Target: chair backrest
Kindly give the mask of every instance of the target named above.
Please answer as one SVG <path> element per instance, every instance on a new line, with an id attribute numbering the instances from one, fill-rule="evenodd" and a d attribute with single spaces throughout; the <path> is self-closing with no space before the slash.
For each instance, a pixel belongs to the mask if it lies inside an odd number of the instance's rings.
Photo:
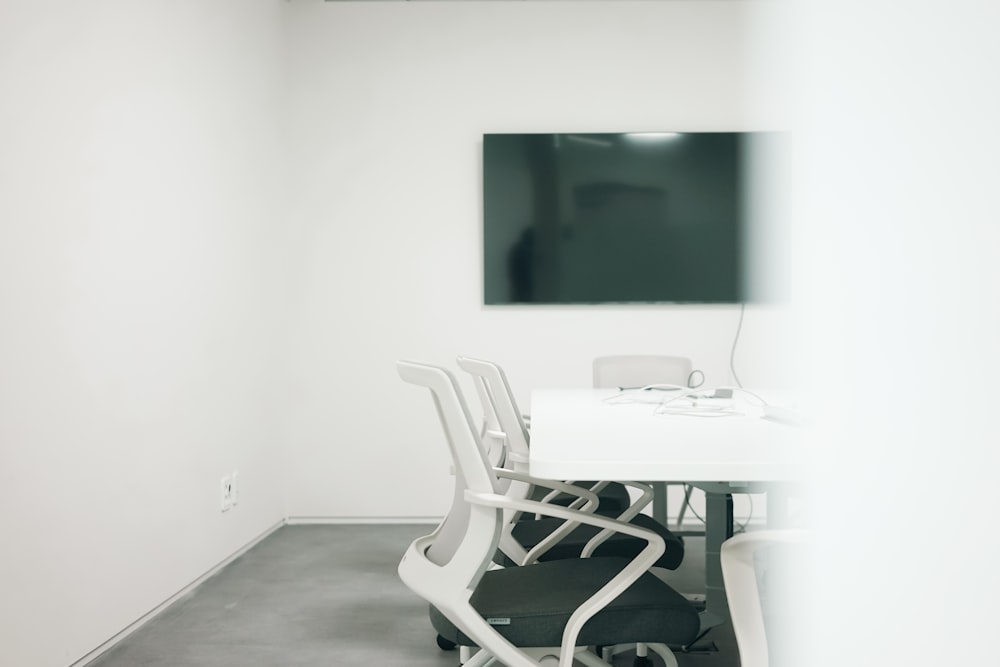
<path id="1" fill-rule="evenodd" d="M 480 378 L 476 378 L 474 385 L 482 411 L 482 424 L 479 432 L 481 443 L 485 449 L 488 459 L 493 466 L 501 467 L 508 463 L 506 437 L 502 430 L 489 386 Z"/>
<path id="2" fill-rule="evenodd" d="M 402 581 L 481 646 L 491 646 L 491 652 L 507 664 L 523 666 L 537 664 L 513 648 L 470 604 L 471 596 L 491 564 L 500 539 L 503 512 L 500 508 L 466 501 L 465 492 L 497 494 L 497 479 L 483 449 L 463 398 L 453 376 L 446 369 L 407 361 L 399 361 L 396 368 L 403 381 L 429 388 L 442 424 L 456 471 L 456 480 L 461 490 L 455 493 L 456 505 L 434 532 L 413 542 L 407 550 L 397 569 Z"/>
<path id="3" fill-rule="evenodd" d="M 757 556 L 766 550 L 776 547 L 805 544 L 805 532 L 797 530 L 762 530 L 744 533 L 731 538 L 723 543 L 720 552 L 720 561 L 733 629 L 737 641 L 741 667 L 771 667 L 776 647 L 769 640 L 769 635 L 783 637 L 785 643 L 791 641 L 797 633 L 795 628 L 784 627 L 771 629 L 767 628 L 764 599 L 768 595 L 761 590 Z M 773 587 L 779 590 L 787 590 L 802 583 L 786 580 L 795 576 L 795 570 L 782 568 L 787 562 L 773 564 L 783 571 L 767 572 L 765 576 L 772 581 L 783 581 L 785 585 Z M 776 600 L 773 593 L 770 605 L 781 609 L 787 616 L 795 612 L 786 608 L 792 601 L 779 593 Z M 784 653 L 788 653 L 789 647 L 779 642 Z"/>
<path id="4" fill-rule="evenodd" d="M 671 384 L 689 387 L 693 368 L 691 361 L 688 357 L 659 355 L 613 355 L 597 357 L 593 361 L 593 384 L 594 388 L 617 387 L 639 387 L 655 384 Z"/>
<path id="5" fill-rule="evenodd" d="M 528 430 L 519 410 L 505 373 L 500 366 L 490 361 L 461 356 L 457 360 L 459 367 L 473 376 L 486 413 L 485 421 L 504 434 L 509 461 L 508 468 L 527 472 L 526 466 L 529 444 Z"/>
<path id="6" fill-rule="evenodd" d="M 434 404 L 445 432 L 455 470 L 456 485 L 450 510 L 428 541 L 426 556 L 439 566 L 450 562 L 463 543 L 470 521 L 470 507 L 463 497 L 466 489 L 493 493 L 498 492 L 498 483 L 476 433 L 464 401 L 451 374 L 444 369 L 408 361 L 399 361 L 396 369 L 404 381 L 430 389 Z"/>
<path id="7" fill-rule="evenodd" d="M 428 536 L 417 538 L 407 549 L 397 569 L 402 581 L 456 627 L 472 644 L 483 648 L 471 661 L 479 665 L 498 663 L 515 667 L 536 667 L 556 661 L 560 667 L 572 667 L 577 656 L 588 664 L 596 664 L 597 658 L 584 660 L 589 642 L 581 641 L 581 631 L 606 605 L 635 592 L 650 604 L 627 604 L 604 619 L 623 641 L 609 641 L 613 644 L 649 641 L 644 635 L 666 615 L 678 617 L 678 637 L 687 633 L 686 643 L 694 638 L 698 625 L 696 611 L 677 596 L 683 608 L 668 599 L 659 614 L 635 616 L 667 597 L 671 589 L 648 571 L 665 551 L 664 539 L 648 529 L 577 510 L 510 498 L 497 492 L 497 472 L 491 467 L 456 381 L 446 369 L 402 360 L 396 366 L 403 381 L 429 388 L 460 480 L 466 486 L 462 501 L 468 506 L 465 535 L 445 558 L 431 557 L 432 547 L 442 538 L 443 524 Z M 504 577 L 496 584 L 503 593 L 536 598 L 543 606 L 532 608 L 524 616 L 526 626 L 538 625 L 537 612 L 541 610 L 550 629 L 555 622 L 562 626 L 559 639 L 550 630 L 544 633 L 554 639 L 539 645 L 530 642 L 533 630 L 521 637 L 525 644 L 516 644 L 498 631 L 496 626 L 508 625 L 514 602 L 503 602 L 498 616 L 490 616 L 493 591 L 479 586 L 486 575 L 503 575 L 488 571 L 502 532 L 502 508 L 522 510 L 540 509 L 572 526 L 581 523 L 639 538 L 647 544 L 631 559 L 568 559 L 553 570 L 552 563 L 502 570 L 519 574 L 535 568 L 536 577 Z M 582 572 L 577 563 L 593 564 Z"/>
<path id="8" fill-rule="evenodd" d="M 461 356 L 456 359 L 459 367 L 471 375 L 476 386 L 484 412 L 485 433 L 488 440 L 504 448 L 502 459 L 503 465 L 507 470 L 528 474 L 528 431 L 519 410 L 503 369 L 498 365 L 489 361 Z M 523 563 L 528 557 L 528 552 L 513 535 L 514 522 L 519 518 L 519 513 L 511 510 L 505 510 L 503 532 L 499 542 L 499 550 L 515 563 Z M 509 497 L 520 499 L 531 498 L 534 485 L 520 480 L 500 479 L 497 486 Z M 559 530 L 552 538 L 566 534 L 564 530 Z"/>

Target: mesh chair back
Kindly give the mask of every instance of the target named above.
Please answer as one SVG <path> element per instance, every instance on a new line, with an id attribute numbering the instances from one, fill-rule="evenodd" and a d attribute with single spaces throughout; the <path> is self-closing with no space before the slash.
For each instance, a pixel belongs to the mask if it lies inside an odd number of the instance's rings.
<path id="1" fill-rule="evenodd" d="M 687 357 L 658 355 L 615 355 L 598 357 L 593 360 L 593 384 L 594 388 L 619 387 L 640 387 L 653 384 L 673 384 L 688 387 L 693 369 L 691 360 Z"/>
<path id="2" fill-rule="evenodd" d="M 476 436 L 472 421 L 454 378 L 447 370 L 401 360 L 397 365 L 398 373 L 404 381 L 423 386 L 431 390 L 434 404 L 442 423 L 455 467 L 456 484 L 451 509 L 435 532 L 426 552 L 427 557 L 439 566 L 448 563 L 462 545 L 470 522 L 470 508 L 464 497 L 465 489 L 489 493 L 501 492 L 491 466 Z"/>
<path id="3" fill-rule="evenodd" d="M 486 397 L 484 408 L 492 412 L 492 418 L 498 429 L 505 433 L 507 449 L 513 456 L 515 464 L 511 469 L 520 469 L 518 463 L 526 462 L 529 451 L 528 432 L 503 369 L 495 363 L 484 360 L 467 357 L 459 357 L 457 361 L 459 367 L 472 375 Z"/>

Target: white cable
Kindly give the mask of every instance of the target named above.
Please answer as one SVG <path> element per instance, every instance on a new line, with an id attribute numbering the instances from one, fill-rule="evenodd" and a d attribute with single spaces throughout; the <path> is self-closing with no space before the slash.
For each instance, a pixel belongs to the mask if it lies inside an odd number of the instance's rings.
<path id="1" fill-rule="evenodd" d="M 737 328 L 731 348 L 730 361 L 730 368 L 734 381 L 739 388 L 743 387 L 736 373 L 734 360 L 737 344 L 740 334 L 744 317 L 745 303 L 741 302 L 740 307 L 740 313 Z"/>
<path id="2" fill-rule="evenodd" d="M 744 414 L 732 408 L 715 408 L 707 407 L 701 408 L 695 406 L 690 409 L 676 408 L 669 408 L 658 410 L 657 414 L 663 414 L 683 416 L 704 417 L 718 417 L 741 416 Z"/>
<path id="3" fill-rule="evenodd" d="M 645 391 L 679 391 L 683 394 L 688 393 L 694 389 L 687 386 L 665 383 L 660 383 L 658 384 L 652 384 L 643 386 L 638 390 Z"/>
<path id="4" fill-rule="evenodd" d="M 679 395 L 671 397 L 661 402 L 655 410 L 654 414 L 663 414 L 708 417 L 736 416 L 745 414 L 731 405 L 698 405 L 696 401 L 715 398 L 714 394 L 717 394 L 719 390 L 728 390 L 732 392 L 739 392 L 749 394 L 761 402 L 761 406 L 766 406 L 767 402 L 761 397 L 755 393 L 738 387 L 720 387 L 712 390 L 712 395 L 695 390 L 690 390 Z M 670 404 L 682 399 L 692 402 L 690 406 L 671 406 Z"/>
<path id="5" fill-rule="evenodd" d="M 701 392 L 693 389 L 663 401 L 655 409 L 654 414 L 667 414 L 693 416 L 710 417 L 728 416 L 738 414 L 731 406 L 706 405 L 698 406 L 697 401 Z M 683 399 L 689 401 L 692 405 L 672 406 L 670 404 Z"/>
<path id="6" fill-rule="evenodd" d="M 768 406 L 767 401 L 756 393 L 741 387 L 720 387 L 705 389 L 693 388 L 672 384 L 654 384 L 641 387 L 618 388 L 620 393 L 603 398 L 602 402 L 613 404 L 633 404 L 638 403 L 655 405 L 654 414 L 662 414 L 688 416 L 711 417 L 738 416 L 745 414 L 732 405 L 698 405 L 696 401 L 720 398 L 715 396 L 720 390 L 750 395 L 759 401 L 759 407 Z M 666 399 L 654 398 L 645 392 L 652 391 L 680 391 Z M 691 405 L 670 405 L 682 399 L 690 401 Z"/>
<path id="7" fill-rule="evenodd" d="M 662 399 L 651 394 L 648 395 L 640 392 L 665 391 L 670 391 L 679 390 L 683 392 L 690 391 L 690 388 L 674 384 L 652 384 L 639 387 L 618 387 L 620 393 L 605 397 L 602 401 L 608 403 L 644 403 L 659 404 Z"/>

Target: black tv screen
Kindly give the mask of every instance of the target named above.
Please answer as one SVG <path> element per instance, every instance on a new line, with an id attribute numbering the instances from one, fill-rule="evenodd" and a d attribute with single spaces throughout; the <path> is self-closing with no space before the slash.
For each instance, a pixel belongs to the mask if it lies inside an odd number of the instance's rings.
<path id="1" fill-rule="evenodd" d="M 737 303 L 745 300 L 745 177 L 747 152 L 752 133 L 732 132 L 644 133 L 486 134 L 483 141 L 484 265 L 484 302 L 490 304 L 689 303 Z"/>

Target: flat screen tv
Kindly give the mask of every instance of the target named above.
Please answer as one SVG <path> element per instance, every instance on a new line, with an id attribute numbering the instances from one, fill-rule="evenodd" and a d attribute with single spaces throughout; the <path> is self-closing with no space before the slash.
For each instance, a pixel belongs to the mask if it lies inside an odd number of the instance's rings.
<path id="1" fill-rule="evenodd" d="M 746 300 L 746 204 L 748 149 L 758 133 L 734 132 L 606 133 L 485 134 L 483 139 L 484 303 L 489 304 L 710 303 L 738 303 Z"/>

